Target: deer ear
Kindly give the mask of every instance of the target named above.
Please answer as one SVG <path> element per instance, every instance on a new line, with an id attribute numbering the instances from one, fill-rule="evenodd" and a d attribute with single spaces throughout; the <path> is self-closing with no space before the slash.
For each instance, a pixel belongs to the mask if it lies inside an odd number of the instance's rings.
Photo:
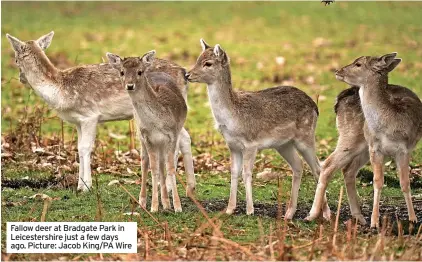
<path id="1" fill-rule="evenodd" d="M 54 31 L 51 31 L 51 32 L 41 37 L 37 40 L 36 41 L 41 48 L 43 50 L 47 49 L 51 43 L 52 39 L 54 35 Z"/>
<path id="2" fill-rule="evenodd" d="M 382 56 L 377 59 L 375 64 L 374 65 L 374 69 L 376 69 L 378 71 L 385 71 L 390 72 L 389 67 L 390 69 L 390 65 L 395 64 L 391 69 L 392 70 L 400 63 L 401 59 L 397 63 L 397 60 L 395 63 L 395 57 L 397 56 L 397 52 L 392 52 L 394 53 L 387 54 Z"/>
<path id="3" fill-rule="evenodd" d="M 387 54 L 380 57 L 380 61 L 386 64 L 389 64 L 395 60 L 393 59 L 397 56 L 397 52 L 392 52 L 394 53 Z"/>
<path id="4" fill-rule="evenodd" d="M 12 47 L 15 50 L 13 51 L 19 52 L 21 51 L 21 47 L 25 44 L 24 43 L 15 37 L 12 36 L 8 34 L 6 34 L 6 38 L 7 37 L 9 42 L 11 43 Z"/>
<path id="5" fill-rule="evenodd" d="M 218 43 L 214 48 L 214 54 L 218 57 L 222 57 L 224 55 L 224 51 Z"/>
<path id="6" fill-rule="evenodd" d="M 401 58 L 394 58 L 392 62 L 391 62 L 387 68 L 387 71 L 390 72 L 395 69 L 402 60 Z"/>
<path id="7" fill-rule="evenodd" d="M 150 65 L 154 61 L 156 52 L 155 50 L 152 50 L 146 53 L 141 57 L 141 61 L 146 64 Z"/>
<path id="8" fill-rule="evenodd" d="M 120 70 L 121 64 L 122 59 L 117 55 L 116 54 L 108 53 L 107 51 L 106 55 L 108 59 L 110 65 L 114 68 L 118 70 Z"/>
<path id="9" fill-rule="evenodd" d="M 211 46 L 207 44 L 203 38 L 201 38 L 200 41 L 203 52 L 204 51 L 208 48 L 212 47 Z"/>

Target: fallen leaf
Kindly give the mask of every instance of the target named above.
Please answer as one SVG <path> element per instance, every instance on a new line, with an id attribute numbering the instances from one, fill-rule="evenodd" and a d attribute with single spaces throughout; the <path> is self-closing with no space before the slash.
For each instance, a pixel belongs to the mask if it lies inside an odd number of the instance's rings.
<path id="1" fill-rule="evenodd" d="M 305 83 L 310 84 L 314 84 L 315 82 L 315 78 L 313 76 L 309 76 L 305 78 Z"/>
<path id="2" fill-rule="evenodd" d="M 128 216 L 133 216 L 131 215 L 136 216 L 140 216 L 140 213 L 136 212 L 126 212 L 128 213 L 123 213 L 123 215 Z"/>
<path id="3" fill-rule="evenodd" d="M 43 148 L 37 147 L 39 148 L 34 148 L 32 149 L 33 153 L 41 154 L 45 152 L 45 149 Z"/>
<path id="4" fill-rule="evenodd" d="M 123 135 L 116 134 L 111 132 L 110 131 L 108 135 L 112 138 L 119 140 L 121 140 L 127 138 L 127 136 Z"/>
<path id="5" fill-rule="evenodd" d="M 273 180 L 277 178 L 278 178 L 278 173 L 274 172 L 273 172 L 271 168 L 265 168 L 264 171 L 261 172 L 256 175 L 257 179 L 260 179 L 264 181 L 268 181 Z"/>
<path id="6" fill-rule="evenodd" d="M 315 38 L 312 43 L 314 47 L 317 47 L 328 46 L 332 43 L 330 41 L 321 37 L 317 37 L 319 38 Z"/>
<path id="7" fill-rule="evenodd" d="M 120 181 L 118 180 L 113 180 L 109 182 L 108 185 L 109 186 L 116 184 L 120 184 Z"/>
<path id="8" fill-rule="evenodd" d="M 6 152 L 5 153 L 1 153 L 1 158 L 9 158 L 13 157 L 13 154 Z"/>
<path id="9" fill-rule="evenodd" d="M 136 184 L 136 182 L 137 181 L 133 180 L 124 179 L 123 182 L 125 184 Z"/>
<path id="10" fill-rule="evenodd" d="M 35 199 L 43 199 L 43 200 L 47 199 L 51 199 L 51 197 L 45 194 L 39 193 L 37 194 L 36 194 L 32 196 L 31 196 L 28 198 Z"/>
<path id="11" fill-rule="evenodd" d="M 275 59 L 277 64 L 280 65 L 284 65 L 286 60 L 284 57 L 280 56 L 277 56 L 279 57 L 275 57 L 277 58 Z"/>
<path id="12" fill-rule="evenodd" d="M 132 171 L 128 166 L 127 171 L 129 174 L 136 174 L 136 172 Z"/>

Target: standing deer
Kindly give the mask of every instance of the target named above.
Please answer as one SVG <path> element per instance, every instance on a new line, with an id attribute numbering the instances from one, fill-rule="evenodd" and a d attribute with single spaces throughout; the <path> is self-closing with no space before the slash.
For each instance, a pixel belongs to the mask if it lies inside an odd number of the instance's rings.
<path id="1" fill-rule="evenodd" d="M 173 194 L 173 205 L 176 212 L 182 212 L 181 205 L 177 190 L 175 174 L 175 156 L 178 145 L 179 135 L 182 130 L 187 114 L 187 107 L 182 94 L 177 85 L 169 75 L 163 72 L 150 72 L 154 61 L 155 51 L 153 50 L 140 57 L 130 57 L 122 59 L 117 55 L 109 53 L 107 55 L 109 62 L 114 68 L 120 72 L 122 85 L 126 88 L 132 102 L 134 109 L 134 116 L 140 137 L 142 147 L 141 151 L 143 155 L 148 154 L 150 161 L 152 176 L 152 199 L 151 212 L 158 212 L 158 179 L 160 179 L 161 197 L 161 201 L 164 209 L 168 209 L 170 205 L 168 196 L 166 186 L 170 187 Z M 146 186 L 146 177 L 142 176 L 141 199 Z M 164 172 L 164 165 L 167 170 L 167 186 Z"/>
<path id="2" fill-rule="evenodd" d="M 410 90 L 401 86 L 388 84 L 388 75 L 402 60 L 396 57 L 396 52 L 379 57 L 364 56 L 357 59 L 351 64 L 342 68 L 335 73 L 337 79 L 353 86 L 343 92 L 338 96 L 336 105 L 337 125 L 339 132 L 339 138 L 336 150 L 324 161 L 312 208 L 307 219 L 312 220 L 317 217 L 321 209 L 322 199 L 328 183 L 335 171 L 342 168 L 348 195 L 352 216 L 358 219 L 360 223 L 365 224 L 366 222 L 360 211 L 355 184 L 356 176 L 359 169 L 370 160 L 374 174 L 374 197 L 373 210 L 371 218 L 371 227 L 379 227 L 379 205 L 381 190 L 384 183 L 383 160 L 385 156 L 390 156 L 395 159 L 398 169 L 401 188 L 404 195 L 408 210 L 409 220 L 416 222 L 416 218 L 411 198 L 409 176 L 409 162 L 411 153 L 422 136 L 422 104 L 417 95 Z"/>
<path id="3" fill-rule="evenodd" d="M 83 65 L 63 70 L 57 69 L 50 61 L 44 52 L 52 42 L 54 31 L 35 40 L 24 42 L 6 33 L 6 35 L 15 52 L 15 60 L 20 72 L 20 81 L 25 84 L 29 84 L 44 100 L 51 108 L 56 110 L 60 118 L 76 126 L 78 134 L 79 171 L 78 190 L 87 190 L 92 187 L 91 168 L 91 154 L 95 140 L 97 124 L 102 122 L 131 119 L 133 115 L 133 107 L 130 102 L 129 96 L 120 82 L 119 73 L 108 64 Z M 184 157 L 184 162 L 188 179 L 188 186 L 187 191 L 193 193 L 195 186 L 190 136 L 186 130 L 182 129 L 180 136 L 180 149 Z M 169 73 L 176 81 L 186 100 L 187 84 L 185 77 L 185 69 L 173 63 L 164 60 L 156 59 L 152 67 L 157 71 L 163 71 Z M 142 158 L 142 172 L 147 172 L 148 158 Z"/>
<path id="4" fill-rule="evenodd" d="M 253 92 L 234 91 L 232 87 L 229 58 L 225 51 L 217 44 L 213 49 L 201 38 L 202 52 L 193 68 L 187 73 L 188 81 L 193 82 L 206 83 L 212 111 L 217 127 L 224 137 L 231 153 L 231 184 L 229 201 L 226 213 L 231 214 L 236 207 L 236 200 L 238 181 L 238 177 L 243 168 L 242 175 L 246 190 L 247 214 L 254 214 L 252 195 L 252 171 L 257 151 L 266 148 L 274 148 L 288 163 L 293 171 L 293 178 L 290 204 L 285 215 L 285 219 L 292 219 L 297 207 L 298 193 L 302 175 L 302 162 L 296 151 L 301 154 L 310 167 L 315 179 L 318 179 L 320 168 L 315 152 L 315 130 L 318 114 L 318 108 L 314 101 L 304 92 L 294 87 L 286 86 L 280 86 Z M 329 206 L 325 204 L 324 215 L 328 218 L 330 214 Z"/>

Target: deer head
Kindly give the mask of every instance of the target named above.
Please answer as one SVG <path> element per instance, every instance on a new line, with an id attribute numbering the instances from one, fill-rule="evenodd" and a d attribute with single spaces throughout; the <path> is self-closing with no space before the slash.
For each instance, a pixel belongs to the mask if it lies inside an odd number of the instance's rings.
<path id="1" fill-rule="evenodd" d="M 198 58 L 196 63 L 194 67 L 186 74 L 188 81 L 193 82 L 197 82 L 211 84 L 218 81 L 219 75 L 226 71 L 229 65 L 229 58 L 226 53 L 218 43 L 215 47 L 210 47 L 203 39 L 199 39 L 202 47 L 202 52 Z"/>
<path id="2" fill-rule="evenodd" d="M 120 56 L 111 53 L 107 53 L 107 57 L 111 66 L 120 72 L 120 76 L 123 86 L 129 91 L 133 91 L 140 86 L 141 81 L 145 73 L 152 64 L 155 58 L 155 52 L 157 51 L 153 50 L 148 52 L 141 57 L 131 57 L 122 59 Z"/>
<path id="3" fill-rule="evenodd" d="M 401 62 L 401 58 L 395 58 L 397 54 L 396 52 L 388 54 L 379 57 L 365 56 L 359 57 L 352 63 L 342 68 L 335 73 L 338 80 L 345 82 L 350 85 L 361 86 L 365 84 L 366 80 L 370 77 L 385 77 L 390 72 Z"/>
<path id="4" fill-rule="evenodd" d="M 47 49 L 51 42 L 54 35 L 53 31 L 36 40 L 32 40 L 24 42 L 13 36 L 6 34 L 7 39 L 11 43 L 12 47 L 15 52 L 15 61 L 19 69 L 20 75 L 19 73 L 20 82 L 25 84 L 28 82 L 26 76 L 27 73 L 37 71 L 41 60 L 46 57 L 43 50 Z"/>

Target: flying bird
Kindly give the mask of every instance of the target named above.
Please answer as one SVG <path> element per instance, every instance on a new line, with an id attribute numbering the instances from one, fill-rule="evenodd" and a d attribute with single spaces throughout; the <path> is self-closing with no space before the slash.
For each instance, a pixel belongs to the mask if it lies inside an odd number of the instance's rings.
<path id="1" fill-rule="evenodd" d="M 334 3 L 335 0 L 323 0 L 320 2 L 325 3 L 325 7 L 327 5 L 331 5 L 329 4 Z"/>

